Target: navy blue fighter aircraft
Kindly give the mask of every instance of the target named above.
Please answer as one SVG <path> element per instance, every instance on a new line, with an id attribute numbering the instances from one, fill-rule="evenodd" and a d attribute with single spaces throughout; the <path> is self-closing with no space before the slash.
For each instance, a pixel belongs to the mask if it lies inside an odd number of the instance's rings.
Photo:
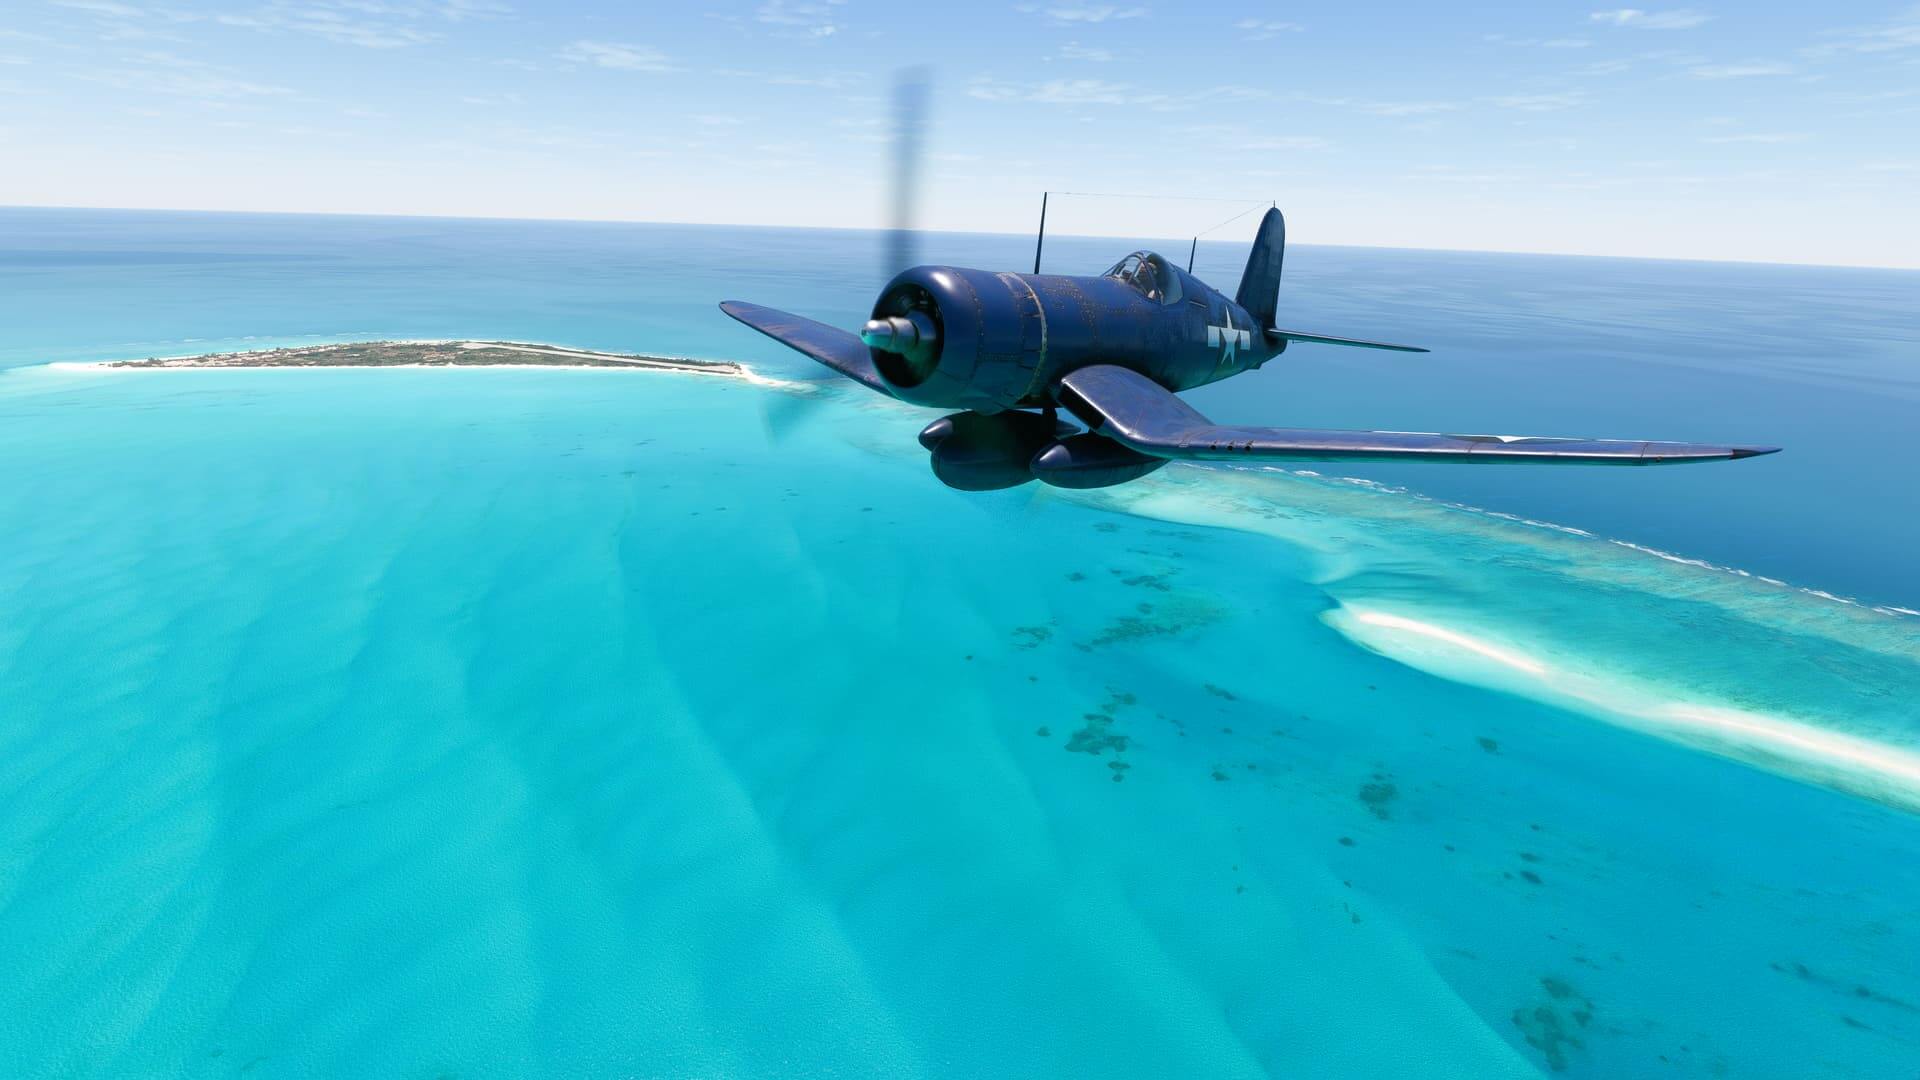
<path id="1" fill-rule="evenodd" d="M 1153 252 L 1132 253 L 1100 277 L 1041 275 L 925 265 L 906 269 L 886 285 L 859 335 L 785 312 L 737 300 L 721 303 L 723 312 L 872 390 L 916 405 L 961 410 L 929 424 L 919 435 L 940 480 L 962 490 L 991 490 L 1039 480 L 1068 489 L 1110 486 L 1145 475 L 1173 460 L 1268 461 L 1391 461 L 1643 465 L 1731 460 L 1775 452 L 1773 447 L 1511 436 L 1294 429 L 1216 425 L 1175 393 L 1252 371 L 1299 342 L 1416 352 L 1426 349 L 1288 330 L 1275 325 L 1286 226 L 1276 208 L 1263 219 L 1236 295 L 1230 299 Z M 1085 431 L 1060 420 L 1060 409 L 1085 426 Z"/>

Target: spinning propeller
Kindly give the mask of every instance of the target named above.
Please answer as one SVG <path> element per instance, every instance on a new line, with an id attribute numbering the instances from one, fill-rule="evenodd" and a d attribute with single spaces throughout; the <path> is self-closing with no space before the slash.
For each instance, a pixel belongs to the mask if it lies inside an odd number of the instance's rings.
<path id="1" fill-rule="evenodd" d="M 896 71 L 893 88 L 889 150 L 888 190 L 886 194 L 887 225 L 880 267 L 882 283 L 919 262 L 918 211 L 920 200 L 930 78 L 929 67 L 909 67 Z M 808 389 L 794 393 L 764 395 L 762 421 L 771 441 L 783 441 L 818 411 L 818 391 L 841 381 L 835 376 L 804 380 Z M 905 317 L 869 322 L 861 335 L 868 345 L 911 357 L 924 354 L 933 341 L 934 327 L 924 314 L 909 312 Z"/>

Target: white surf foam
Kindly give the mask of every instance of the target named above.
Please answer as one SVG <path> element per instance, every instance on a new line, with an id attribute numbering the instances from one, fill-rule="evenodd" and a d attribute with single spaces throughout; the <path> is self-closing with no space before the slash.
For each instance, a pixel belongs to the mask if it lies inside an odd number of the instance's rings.
<path id="1" fill-rule="evenodd" d="M 1686 699 L 1668 688 L 1625 679 L 1616 674 L 1583 671 L 1508 641 L 1402 612 L 1344 604 L 1323 614 L 1323 620 L 1353 641 L 1377 653 L 1440 677 L 1521 695 L 1759 766 L 1774 772 L 1920 812 L 1920 752 L 1839 731 L 1815 719 L 1775 715 Z"/>

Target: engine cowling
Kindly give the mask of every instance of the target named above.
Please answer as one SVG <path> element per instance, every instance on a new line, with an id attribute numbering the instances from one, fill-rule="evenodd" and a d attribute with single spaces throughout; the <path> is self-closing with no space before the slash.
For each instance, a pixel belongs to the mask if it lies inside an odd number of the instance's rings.
<path id="1" fill-rule="evenodd" d="M 1061 439 L 1042 448 L 1030 462 L 1029 469 L 1034 477 L 1052 486 L 1075 489 L 1089 489 L 1116 485 L 1144 476 L 1167 464 L 1167 460 L 1139 453 L 1109 438 L 1088 431 Z"/>
<path id="2" fill-rule="evenodd" d="M 895 397 L 916 404 L 995 413 L 1042 397 L 1041 370 L 1046 351 L 1046 329 L 1039 297 L 1021 275 L 941 266 L 917 266 L 899 274 L 883 290 L 861 335 L 883 380 Z"/>

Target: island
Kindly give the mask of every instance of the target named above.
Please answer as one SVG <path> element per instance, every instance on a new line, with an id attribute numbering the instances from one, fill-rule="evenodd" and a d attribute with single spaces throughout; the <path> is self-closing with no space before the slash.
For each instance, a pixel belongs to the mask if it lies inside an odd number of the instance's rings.
<path id="1" fill-rule="evenodd" d="M 319 368 L 424 367 L 494 367 L 511 366 L 625 368 L 679 371 L 750 379 L 751 370 L 736 362 L 594 351 L 539 344 L 495 341 L 375 341 L 288 347 L 193 356 L 114 361 L 101 365 L 110 368 L 157 369 L 211 368 Z"/>

